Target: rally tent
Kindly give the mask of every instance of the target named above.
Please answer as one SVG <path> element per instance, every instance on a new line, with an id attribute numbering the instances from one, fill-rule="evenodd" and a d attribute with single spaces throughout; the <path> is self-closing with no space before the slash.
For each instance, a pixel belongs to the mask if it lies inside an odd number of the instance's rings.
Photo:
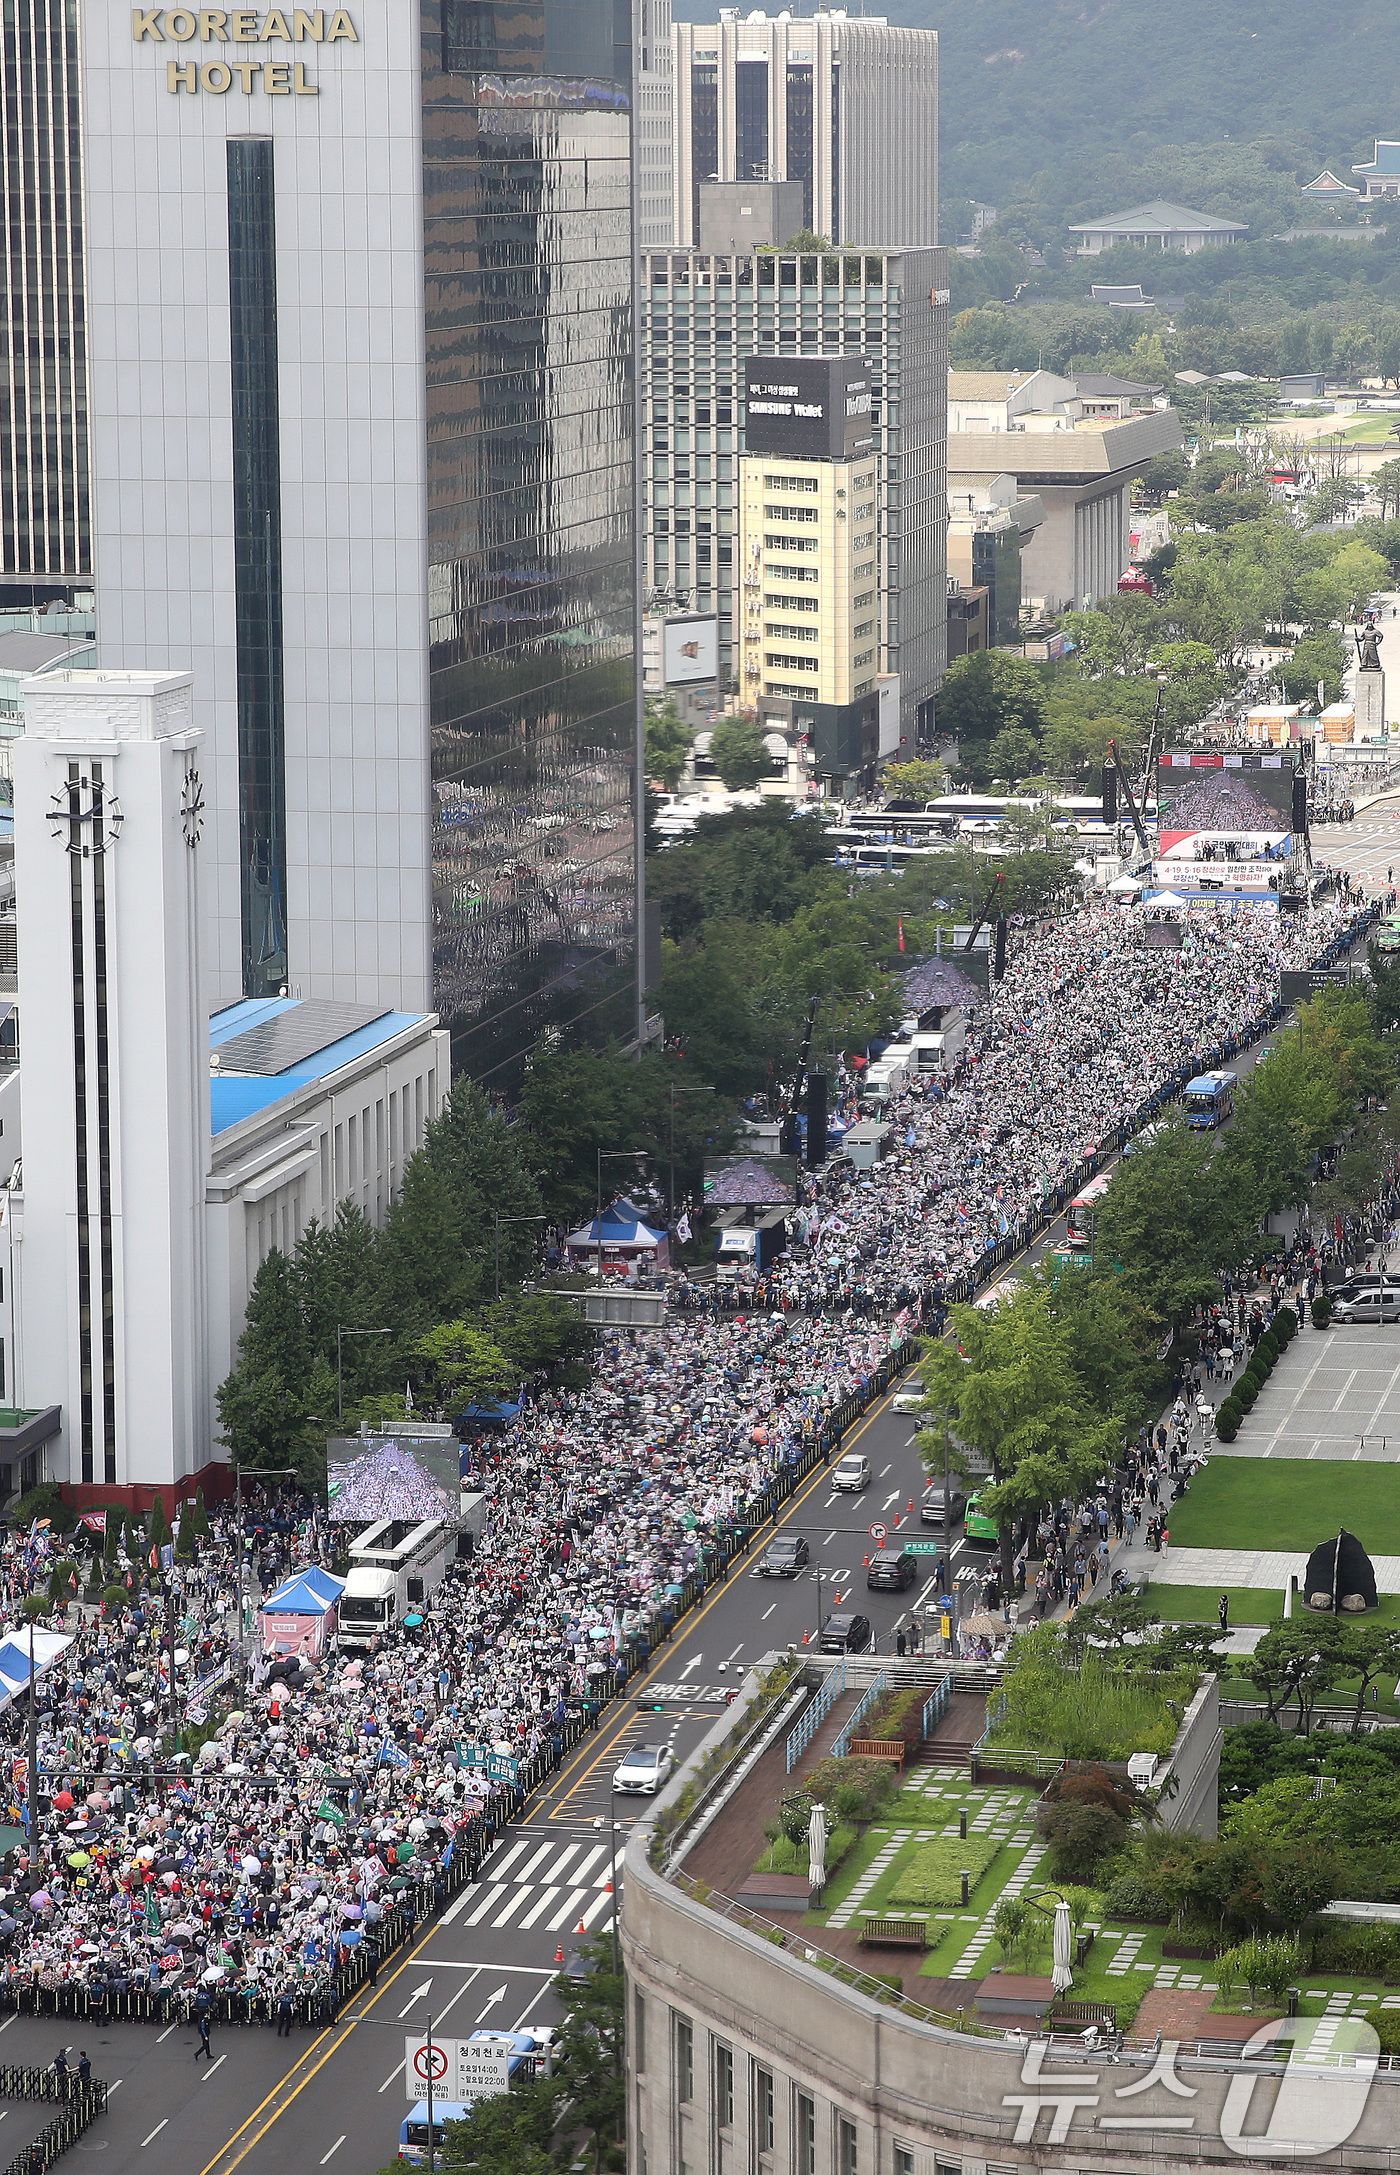
<path id="1" fill-rule="evenodd" d="M 71 1636 L 25 1627 L 19 1627 L 6 1631 L 0 1643 L 0 1709 L 5 1706 L 27 1689 L 30 1681 L 31 1637 L 34 1677 L 40 1677 L 72 1642 Z"/>
<path id="2" fill-rule="evenodd" d="M 667 1232 L 650 1227 L 632 1202 L 621 1196 L 587 1225 L 569 1234 L 564 1242 L 572 1267 L 585 1269 L 598 1267 L 600 1254 L 603 1275 L 624 1276 L 635 1266 L 640 1269 L 666 1269 L 669 1265 Z"/>
<path id="3" fill-rule="evenodd" d="M 292 1577 L 265 1600 L 260 1611 L 263 1650 L 281 1655 L 304 1654 L 320 1656 L 337 1627 L 337 1607 L 346 1583 L 313 1564 Z"/>

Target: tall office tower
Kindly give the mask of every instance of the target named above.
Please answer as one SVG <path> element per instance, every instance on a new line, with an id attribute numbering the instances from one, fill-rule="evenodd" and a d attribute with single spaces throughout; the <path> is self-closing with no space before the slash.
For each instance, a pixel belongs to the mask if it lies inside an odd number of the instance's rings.
<path id="1" fill-rule="evenodd" d="M 634 1024 L 636 855 L 631 163 L 632 18 L 629 0 L 427 0 L 421 11 L 370 10 L 349 6 L 228 11 L 165 7 L 93 14 L 82 44 L 91 343 L 95 558 L 104 665 L 191 668 L 208 778 L 212 1004 L 276 993 L 440 1012 L 453 1028 L 457 1061 L 496 1083 L 551 1024 Z"/>
<path id="2" fill-rule="evenodd" d="M 72 594 L 91 577 L 85 352 L 84 277 L 78 66 L 79 34 L 77 0 L 16 0 L 6 9 L 3 30 L 4 79 L 0 89 L 0 149 L 3 153 L 3 235 L 0 282 L 5 337 L 0 366 L 0 603 L 38 603 Z"/>
<path id="3" fill-rule="evenodd" d="M 890 26 L 884 18 L 848 19 L 844 10 L 819 11 L 807 19 L 722 8 L 718 24 L 678 23 L 673 28 L 675 83 L 675 240 L 686 247 L 700 244 L 698 188 L 704 181 L 797 180 L 803 183 L 805 226 L 834 242 L 855 247 L 907 248 L 937 244 L 938 40 L 936 32 Z"/>
<path id="4" fill-rule="evenodd" d="M 736 489 L 745 442 L 743 362 L 750 357 L 864 357 L 870 369 L 872 442 L 879 465 L 876 552 L 878 674 L 899 678 L 900 737 L 910 753 L 932 723 L 932 700 L 946 666 L 947 419 L 948 270 L 946 249 L 898 252 L 754 253 L 730 257 L 690 251 L 654 252 L 643 258 L 640 352 L 646 437 L 645 544 L 648 588 L 684 607 L 718 613 L 720 683 L 737 693 L 743 677 L 736 609 Z"/>
<path id="5" fill-rule="evenodd" d="M 671 0 L 634 0 L 634 32 L 636 59 L 634 121 L 636 152 L 636 227 L 640 249 L 669 246 L 674 236 L 673 168 L 674 81 Z"/>

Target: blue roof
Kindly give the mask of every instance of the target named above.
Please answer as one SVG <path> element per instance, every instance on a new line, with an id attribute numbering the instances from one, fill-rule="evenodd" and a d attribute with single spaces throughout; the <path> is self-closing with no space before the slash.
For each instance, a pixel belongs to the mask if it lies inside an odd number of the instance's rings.
<path id="1" fill-rule="evenodd" d="M 333 1040 L 275 1073 L 211 1075 L 211 1130 L 215 1136 L 278 1102 L 308 1083 L 325 1078 L 429 1016 L 392 1010 Z M 213 1052 L 254 1028 L 299 1009 L 302 999 L 245 999 L 218 1012 L 210 1021 L 210 1047 Z"/>
<path id="2" fill-rule="evenodd" d="M 1369 162 L 1353 165 L 1350 171 L 1364 175 L 1400 175 L 1400 142 L 1376 140 L 1373 159 Z"/>
<path id="3" fill-rule="evenodd" d="M 332 1576 L 318 1566 L 312 1565 L 286 1582 L 261 1604 L 265 1611 L 287 1614 L 321 1615 L 338 1601 L 345 1588 L 345 1582 Z"/>

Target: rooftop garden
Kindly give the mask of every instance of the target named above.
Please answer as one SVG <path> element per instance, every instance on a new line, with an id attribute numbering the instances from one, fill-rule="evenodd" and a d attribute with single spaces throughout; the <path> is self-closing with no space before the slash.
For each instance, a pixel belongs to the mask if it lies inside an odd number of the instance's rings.
<path id="1" fill-rule="evenodd" d="M 1016 1642 L 1013 1661 L 989 1719 L 988 1752 L 998 1747 L 1015 1748 L 1073 1760 L 1125 1760 L 1135 1752 L 1149 1752 L 1159 1756 L 1169 1751 L 1199 1680 L 1199 1668 L 1155 1671 L 1127 1668 L 1091 1648 L 1077 1650 L 1058 1626 L 1043 1626 L 1022 1635 Z"/>

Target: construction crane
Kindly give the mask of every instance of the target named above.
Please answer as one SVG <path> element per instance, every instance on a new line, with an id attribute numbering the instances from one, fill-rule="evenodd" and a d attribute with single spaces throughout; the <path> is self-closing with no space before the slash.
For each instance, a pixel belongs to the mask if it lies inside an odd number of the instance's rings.
<path id="1" fill-rule="evenodd" d="M 1110 739 L 1107 748 L 1119 782 L 1121 795 L 1125 801 L 1141 849 L 1145 854 L 1151 852 L 1144 823 L 1140 815 L 1120 759 L 1115 740 Z M 1144 807 L 1145 809 L 1147 787 L 1145 778 L 1144 787 Z"/>

